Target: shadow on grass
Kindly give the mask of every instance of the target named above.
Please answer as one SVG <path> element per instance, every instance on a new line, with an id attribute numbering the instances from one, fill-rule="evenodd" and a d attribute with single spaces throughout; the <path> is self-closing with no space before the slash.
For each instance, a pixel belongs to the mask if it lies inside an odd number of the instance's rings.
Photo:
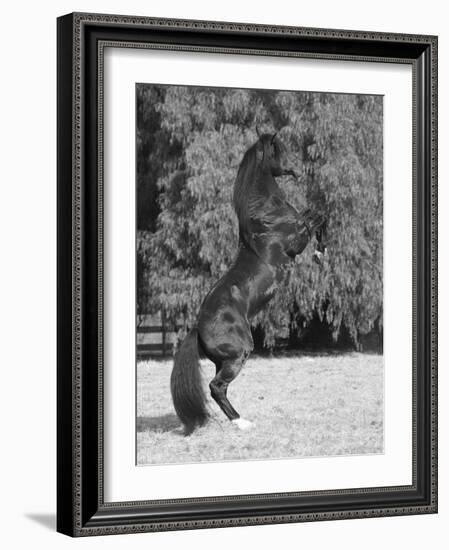
<path id="1" fill-rule="evenodd" d="M 179 433 L 179 435 L 184 435 L 182 424 L 177 416 L 172 413 L 171 413 L 155 417 L 148 417 L 138 416 L 136 426 L 138 432 L 157 432 L 161 433 L 172 432 Z"/>

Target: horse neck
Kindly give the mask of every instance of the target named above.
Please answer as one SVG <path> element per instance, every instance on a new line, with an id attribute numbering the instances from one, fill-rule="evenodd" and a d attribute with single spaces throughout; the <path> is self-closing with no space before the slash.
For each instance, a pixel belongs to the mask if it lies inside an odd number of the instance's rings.
<path id="1" fill-rule="evenodd" d="M 245 156 L 240 166 L 234 187 L 233 200 L 235 210 L 240 222 L 248 208 L 248 204 L 254 197 L 261 196 L 269 197 L 273 195 L 282 194 L 282 192 L 270 171 L 261 161 L 257 162 L 255 156 L 255 151 L 249 150 Z"/>
<path id="2" fill-rule="evenodd" d="M 283 194 L 274 176 L 267 170 L 262 167 L 256 172 L 256 184 L 254 190 L 254 194 L 261 196 L 269 197 L 274 195 Z"/>

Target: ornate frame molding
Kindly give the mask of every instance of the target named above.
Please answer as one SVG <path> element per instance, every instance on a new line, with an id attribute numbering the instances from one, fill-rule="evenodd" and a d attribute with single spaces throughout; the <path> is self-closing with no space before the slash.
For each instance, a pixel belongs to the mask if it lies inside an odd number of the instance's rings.
<path id="1" fill-rule="evenodd" d="M 58 456 L 58 531 L 75 536 L 310 521 L 437 512 L 437 38 L 432 36 L 276 26 L 77 13 L 58 18 Z M 235 497 L 113 503 L 104 503 L 102 478 L 103 382 L 102 372 L 103 358 L 102 324 L 103 300 L 102 246 L 103 238 L 103 184 L 102 151 L 103 52 L 105 46 L 181 50 L 233 54 L 288 56 L 411 64 L 413 68 L 414 149 L 413 153 L 414 211 L 413 227 L 414 239 L 413 269 L 414 281 L 413 319 L 414 329 L 414 483 L 409 487 L 392 487 L 338 491 L 257 495 L 240 495 Z M 294 513 L 252 513 L 247 505 L 243 512 L 237 505 L 221 517 L 202 517 L 192 508 L 192 504 L 251 504 L 256 497 L 261 501 L 298 497 L 327 499 L 329 504 L 338 497 L 338 506 L 333 510 L 323 504 L 300 508 Z M 192 509 L 190 518 L 177 519 L 176 512 L 156 521 L 150 509 L 155 506 L 183 506 Z M 97 119 L 90 130 L 83 110 L 96 101 Z M 151 31 L 173 32 L 173 42 L 153 41 Z M 84 236 L 87 231 L 96 237 L 94 270 L 92 249 L 87 250 Z M 98 415 L 95 430 L 86 428 L 85 411 Z M 86 315 L 86 302 L 96 299 L 96 320 Z M 177 30 L 197 44 L 177 43 Z M 97 323 L 94 342 L 86 330 L 93 322 Z M 220 46 L 203 43 L 211 35 L 214 42 L 224 39 Z M 361 495 L 377 497 L 368 507 Z M 330 42 L 338 45 L 339 54 L 328 51 Z M 377 499 L 378 492 L 391 496 L 390 501 Z M 138 28 L 139 40 L 131 40 L 129 36 Z M 426 407 L 418 390 L 425 392 L 428 403 Z M 87 213 L 86 200 L 96 203 Z M 95 366 L 93 374 L 85 369 L 88 363 Z M 418 312 L 424 312 L 424 321 L 418 321 Z M 142 42 L 142 33 L 148 33 L 148 39 Z M 96 442 L 92 455 L 88 448 Z M 68 124 L 73 130 L 67 138 Z M 242 47 L 241 42 L 247 42 L 250 47 Z M 280 47 L 284 38 L 287 48 Z"/>

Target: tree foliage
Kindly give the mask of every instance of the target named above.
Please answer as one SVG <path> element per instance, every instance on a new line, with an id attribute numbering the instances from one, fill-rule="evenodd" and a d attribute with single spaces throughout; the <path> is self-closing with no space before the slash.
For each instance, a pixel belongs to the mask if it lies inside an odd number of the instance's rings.
<path id="1" fill-rule="evenodd" d="M 316 316 L 329 328 L 336 340 L 342 327 L 346 327 L 354 343 L 382 321 L 382 212 L 382 157 L 382 98 L 378 96 L 301 92 L 139 85 L 137 89 L 138 277 L 138 306 L 141 311 L 153 313 L 163 310 L 167 319 L 174 325 L 180 322 L 187 328 L 193 325 L 202 301 L 209 289 L 228 268 L 237 251 L 238 229 L 231 202 L 232 190 L 238 167 L 244 153 L 257 139 L 256 126 L 262 131 L 276 131 L 295 159 L 301 176 L 298 183 L 290 177 L 281 178 L 280 184 L 292 204 L 299 207 L 306 205 L 323 207 L 328 217 L 327 243 L 329 255 L 325 269 L 319 269 L 313 262 L 311 245 L 289 266 L 282 292 L 278 292 L 267 308 L 253 320 L 253 326 L 263 329 L 266 346 L 274 346 L 275 336 L 299 335 Z"/>

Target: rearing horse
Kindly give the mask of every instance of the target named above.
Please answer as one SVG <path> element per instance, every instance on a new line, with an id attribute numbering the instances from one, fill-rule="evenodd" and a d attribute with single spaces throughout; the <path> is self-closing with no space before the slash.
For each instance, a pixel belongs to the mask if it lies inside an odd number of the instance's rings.
<path id="1" fill-rule="evenodd" d="M 313 258 L 319 262 L 324 248 L 321 242 L 321 230 L 325 220 L 321 213 L 308 210 L 299 212 L 288 203 L 275 178 L 284 175 L 296 175 L 287 156 L 285 147 L 276 135 L 262 134 L 254 145 L 247 150 L 240 165 L 234 187 L 233 202 L 239 225 L 239 247 L 236 259 L 228 271 L 208 293 L 201 306 L 195 327 L 188 333 L 175 357 L 171 380 L 171 390 L 174 407 L 188 434 L 206 422 L 209 416 L 206 395 L 201 383 L 200 364 L 200 348 L 216 367 L 216 374 L 209 385 L 211 395 L 228 418 L 241 429 L 250 428 L 251 422 L 240 417 L 227 398 L 227 386 L 237 377 L 254 347 L 249 321 L 269 302 L 282 280 L 284 267 L 304 250 L 316 231 L 318 245 Z"/>

